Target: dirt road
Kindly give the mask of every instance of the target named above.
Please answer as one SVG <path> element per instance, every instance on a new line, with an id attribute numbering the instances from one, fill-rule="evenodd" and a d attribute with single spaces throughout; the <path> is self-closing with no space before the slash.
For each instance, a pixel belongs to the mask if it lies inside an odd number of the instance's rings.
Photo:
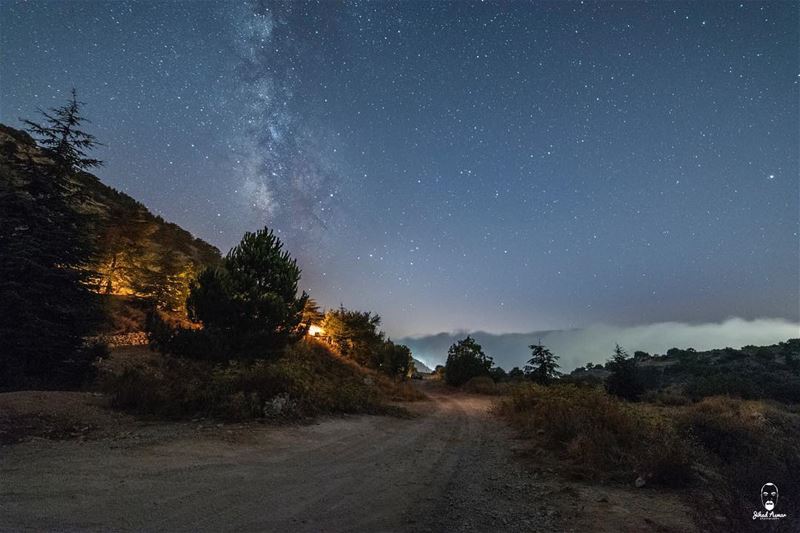
<path id="1" fill-rule="evenodd" d="M 552 530 L 554 510 L 537 505 L 531 479 L 510 454 L 506 430 L 486 413 L 491 401 L 485 398 L 432 393 L 432 401 L 415 405 L 421 415 L 408 419 L 368 416 L 326 420 L 314 425 L 285 428 L 268 427 L 233 431 L 217 428 L 203 431 L 187 425 L 176 428 L 147 427 L 118 439 L 55 441 L 38 440 L 0 448 L 0 529 L 44 529 L 347 531 Z"/>
<path id="2" fill-rule="evenodd" d="M 496 418 L 488 414 L 490 398 L 433 392 L 429 401 L 412 404 L 418 415 L 410 419 L 370 416 L 328 419 L 313 425 L 288 427 L 250 426 L 198 427 L 200 423 L 144 426 L 122 435 L 85 440 L 54 441 L 39 439 L 0 448 L 0 530 L 275 531 L 599 531 L 596 521 L 587 523 L 577 516 L 586 509 L 586 495 L 549 474 L 525 467 L 513 450 L 521 445 Z M 630 511 L 624 508 L 624 522 L 611 523 L 609 531 L 645 531 L 645 522 L 631 523 Z M 615 499 L 626 500 L 613 494 L 591 513 L 607 517 Z M 596 502 L 596 493 L 587 493 Z"/>

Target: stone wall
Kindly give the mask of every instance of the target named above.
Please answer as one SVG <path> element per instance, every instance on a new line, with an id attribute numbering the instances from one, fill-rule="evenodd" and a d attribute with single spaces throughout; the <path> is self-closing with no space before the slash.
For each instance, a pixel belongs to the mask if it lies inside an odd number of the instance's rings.
<path id="1" fill-rule="evenodd" d="M 107 344 L 111 348 L 119 346 L 148 345 L 147 333 L 140 331 L 139 332 L 135 332 L 113 335 L 102 335 L 97 337 L 98 340 Z"/>

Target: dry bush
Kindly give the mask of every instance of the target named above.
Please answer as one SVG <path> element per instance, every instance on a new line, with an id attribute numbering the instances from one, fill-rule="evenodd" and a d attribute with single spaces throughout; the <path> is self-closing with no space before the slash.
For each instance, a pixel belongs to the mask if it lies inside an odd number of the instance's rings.
<path id="1" fill-rule="evenodd" d="M 746 401 L 724 397 L 711 397 L 675 413 L 679 427 L 687 431 L 707 454 L 703 460 L 712 473 L 707 489 L 717 520 L 710 522 L 708 509 L 697 513 L 703 528 L 714 531 L 792 531 L 800 514 L 800 452 L 797 443 L 800 438 L 800 416 L 784 409 L 776 404 L 769 404 L 762 401 Z M 759 491 L 765 482 L 775 483 L 779 488 L 781 496 L 775 511 L 788 514 L 786 519 L 767 524 L 752 519 L 753 511 L 762 510 Z"/>
<path id="2" fill-rule="evenodd" d="M 684 395 L 679 390 L 671 389 L 667 389 L 663 390 L 651 390 L 644 393 L 640 399 L 644 402 L 664 406 L 683 406 L 691 403 L 691 399 Z"/>
<path id="3" fill-rule="evenodd" d="M 494 381 L 489 376 L 478 376 L 470 379 L 462 386 L 462 390 L 471 393 L 492 395 L 497 393 L 497 387 Z"/>
<path id="4" fill-rule="evenodd" d="M 600 389 L 567 385 L 546 387 L 528 385 L 516 389 L 509 398 L 500 403 L 500 411 L 527 436 L 541 440 L 542 444 L 559 452 L 576 466 L 578 472 L 588 477 L 604 477 L 630 481 L 631 469 L 649 481 L 678 487 L 693 481 L 696 486 L 691 499 L 699 525 L 703 530 L 717 532 L 792 531 L 800 514 L 800 453 L 800 408 L 774 403 L 735 399 L 728 397 L 709 397 L 695 404 L 684 405 L 682 400 L 667 396 L 650 398 L 660 400 L 663 406 L 624 402 L 610 396 Z M 762 485 L 768 482 L 776 483 L 781 495 L 776 511 L 788 515 L 786 519 L 766 523 L 752 518 L 754 511 L 762 510 L 759 492 Z"/>
<path id="5" fill-rule="evenodd" d="M 628 404 L 597 388 L 568 385 L 547 386 L 529 385 L 516 388 L 508 399 L 502 402 L 500 410 L 527 435 L 541 439 L 544 445 L 561 453 L 573 463 L 579 472 L 590 477 L 607 477 L 629 480 L 633 472 L 651 481 L 667 484 L 685 484 L 691 477 L 692 449 L 679 434 L 675 426 L 658 412 L 645 406 Z"/>
<path id="6" fill-rule="evenodd" d="M 113 405 L 118 408 L 143 414 L 172 418 L 207 416 L 238 420 L 262 417 L 285 418 L 290 419 L 328 413 L 397 413 L 398 409 L 388 405 L 389 400 L 420 400 L 421 394 L 408 385 L 395 383 L 379 373 L 368 371 L 353 362 L 338 356 L 324 343 L 308 339 L 300 342 L 289 348 L 284 356 L 276 361 L 261 361 L 223 365 L 166 356 L 146 364 L 127 368 L 120 374 L 107 376 L 102 387 L 111 395 Z"/>

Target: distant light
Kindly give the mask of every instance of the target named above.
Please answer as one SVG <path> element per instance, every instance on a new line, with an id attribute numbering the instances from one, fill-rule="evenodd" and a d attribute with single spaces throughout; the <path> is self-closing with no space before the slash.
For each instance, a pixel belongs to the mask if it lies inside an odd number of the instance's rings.
<path id="1" fill-rule="evenodd" d="M 324 334 L 324 329 L 316 325 L 311 325 L 308 331 L 308 335 L 313 336 L 323 336 Z"/>

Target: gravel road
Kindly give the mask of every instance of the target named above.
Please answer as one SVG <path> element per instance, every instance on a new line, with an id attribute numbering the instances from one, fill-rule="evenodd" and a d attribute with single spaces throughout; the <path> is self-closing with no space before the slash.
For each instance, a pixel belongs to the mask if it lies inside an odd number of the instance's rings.
<path id="1" fill-rule="evenodd" d="M 490 398 L 431 391 L 431 400 L 412 404 L 417 416 L 409 419 L 369 416 L 327 419 L 313 425 L 285 427 L 215 427 L 198 429 L 197 424 L 146 426 L 115 437 L 87 440 L 52 441 L 40 439 L 0 448 L 0 530 L 23 530 L 320 531 L 556 531 L 559 512 L 551 504 L 553 487 L 534 478 L 513 455 L 510 431 L 489 414 Z"/>

